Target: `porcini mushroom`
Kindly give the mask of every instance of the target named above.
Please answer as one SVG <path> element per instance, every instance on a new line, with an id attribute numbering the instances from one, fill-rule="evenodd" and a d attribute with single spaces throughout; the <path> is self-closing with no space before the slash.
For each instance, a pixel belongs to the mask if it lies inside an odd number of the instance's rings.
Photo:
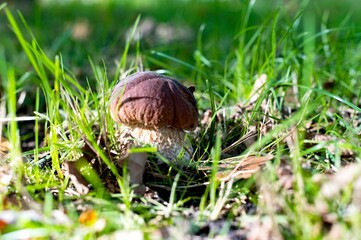
<path id="1" fill-rule="evenodd" d="M 182 153 L 184 159 L 190 159 L 193 152 L 189 139 L 187 140 L 185 130 L 189 131 L 194 130 L 198 122 L 198 112 L 195 99 L 193 95 L 194 87 L 188 88 L 172 78 L 149 71 L 135 73 L 121 80 L 114 88 L 110 101 L 110 112 L 112 117 L 116 122 L 121 123 L 119 130 L 121 134 L 120 141 L 127 146 L 128 139 L 133 139 L 137 145 L 146 144 L 156 147 L 158 152 L 170 161 L 174 161 Z M 130 181 L 136 184 L 142 184 L 142 180 L 147 157 L 145 153 L 136 153 L 128 156 L 128 165 Z"/>

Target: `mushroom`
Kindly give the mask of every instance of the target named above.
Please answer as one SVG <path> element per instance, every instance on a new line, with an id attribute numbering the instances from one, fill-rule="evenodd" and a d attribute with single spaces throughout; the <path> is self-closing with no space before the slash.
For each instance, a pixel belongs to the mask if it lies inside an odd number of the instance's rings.
<path id="1" fill-rule="evenodd" d="M 148 144 L 157 148 L 158 153 L 173 162 L 180 157 L 184 159 L 190 159 L 193 152 L 190 142 L 185 131 L 190 131 L 195 129 L 198 123 L 198 111 L 196 105 L 196 101 L 193 95 L 194 87 L 186 87 L 172 78 L 149 71 L 135 73 L 121 80 L 115 87 L 112 93 L 110 101 L 110 112 L 112 117 L 116 122 L 121 123 L 119 130 L 119 141 L 123 146 Z M 131 183 L 143 186 L 139 192 L 141 193 L 144 189 L 143 180 L 143 175 L 147 158 L 146 153 L 132 153 L 127 156 L 127 165 Z M 122 164 L 123 160 L 119 162 Z"/>

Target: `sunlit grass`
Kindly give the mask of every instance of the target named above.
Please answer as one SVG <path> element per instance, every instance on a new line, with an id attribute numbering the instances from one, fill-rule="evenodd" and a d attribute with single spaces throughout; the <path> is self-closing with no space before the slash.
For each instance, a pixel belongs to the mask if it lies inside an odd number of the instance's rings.
<path id="1" fill-rule="evenodd" d="M 259 222 L 272 224 L 271 235 L 292 239 L 321 239 L 329 233 L 325 225 L 327 214 L 336 215 L 343 236 L 359 232 L 361 215 L 350 208 L 352 190 L 345 191 L 333 202 L 326 202 L 327 213 L 317 210 L 321 183 L 314 179 L 320 174 L 339 171 L 345 162 L 360 161 L 361 150 L 359 142 L 360 126 L 354 127 L 353 122 L 358 120 L 361 93 L 356 84 L 361 75 L 359 59 L 354 53 L 360 48 L 360 33 L 341 24 L 339 28 L 328 29 L 326 12 L 319 26 L 314 14 L 301 9 L 290 18 L 282 8 L 275 9 L 256 21 L 251 21 L 258 1 L 248 1 L 239 13 L 240 22 L 231 42 L 230 52 L 225 53 L 209 42 L 220 40 L 206 32 L 208 25 L 198 25 L 193 52 L 185 60 L 161 48 L 145 49 L 140 40 L 135 43 L 132 39 L 143 18 L 140 14 L 134 19 L 129 36 L 117 57 L 116 69 L 110 70 L 112 63 L 105 59 L 100 63 L 92 60 L 92 56 L 83 60 L 90 69 L 85 79 L 79 79 L 64 63 L 65 56 L 60 53 L 50 56 L 40 45 L 24 17 L 0 5 L 0 13 L 4 14 L 31 67 L 29 75 L 35 80 L 34 102 L 28 103 L 35 106 L 30 120 L 34 122 L 35 141 L 34 149 L 21 153 L 20 127 L 17 121 L 17 95 L 23 86 L 16 81 L 26 75 L 6 60 L 6 52 L 1 57 L 1 74 L 9 118 L 3 132 L 12 146 L 6 160 L 15 170 L 16 182 L 7 192 L 21 198 L 25 196 L 31 209 L 44 218 L 34 223 L 29 220 L 4 232 L 3 239 L 11 239 L 26 234 L 31 237 L 74 237 L 91 239 L 120 230 L 138 230 L 147 238 L 162 227 L 175 228 L 183 234 L 202 234 L 196 231 L 211 222 L 223 221 L 224 225 L 220 230 L 212 229 L 203 234 L 210 237 L 229 234 L 233 228 L 242 228 L 246 222 L 259 218 Z M 181 76 L 196 85 L 195 97 L 201 114 L 209 108 L 212 113 L 208 122 L 199 127 L 198 138 L 193 140 L 196 152 L 189 169 L 174 166 L 165 159 L 169 166 L 165 172 L 159 165 L 153 172 L 163 177 L 153 184 L 167 190 L 167 198 L 136 197 L 128 181 L 126 168 L 118 168 L 111 152 L 117 148 L 116 127 L 108 112 L 108 103 L 113 86 L 124 75 L 150 67 L 174 76 Z M 105 165 L 121 190 L 118 194 L 107 190 L 95 168 L 88 170 L 84 176 L 92 186 L 92 191 L 84 196 L 68 194 L 68 186 L 70 179 L 62 174 L 62 163 L 80 159 L 78 169 L 88 166 L 83 146 L 90 148 L 96 159 Z M 265 166 L 264 170 L 245 180 L 232 179 L 223 182 L 218 176 L 221 164 L 229 164 L 232 157 L 262 156 L 273 153 L 274 159 Z M 267 78 L 251 108 L 243 111 L 237 119 L 219 120 L 219 111 L 239 105 L 248 107 L 253 86 L 262 73 Z M 280 184 L 279 171 L 285 164 L 292 173 L 291 189 L 284 189 Z M 311 131 L 337 137 L 320 143 L 307 138 Z M 257 129 L 255 139 L 237 143 L 253 126 Z M 187 175 L 196 175 L 198 166 L 210 168 L 200 180 Z M 60 217 L 53 216 L 59 208 L 71 224 L 57 221 Z M 21 206 L 1 203 L 0 209 L 20 210 Z M 227 156 L 223 150 L 235 143 L 231 149 L 237 149 L 235 156 Z M 341 158 L 344 149 L 354 152 L 349 161 Z M 79 220 L 86 209 L 93 211 L 88 220 Z M 189 230 L 178 225 L 178 221 L 190 221 Z M 350 119 L 345 118 L 343 108 L 354 112 Z M 132 149 L 154 154 L 154 148 Z M 94 221 L 96 225 L 88 226 L 82 221 Z M 194 187 L 201 187 L 201 192 L 192 193 Z M 45 139 L 40 139 L 40 131 L 44 131 Z M 328 149 L 332 145 L 335 151 Z"/>

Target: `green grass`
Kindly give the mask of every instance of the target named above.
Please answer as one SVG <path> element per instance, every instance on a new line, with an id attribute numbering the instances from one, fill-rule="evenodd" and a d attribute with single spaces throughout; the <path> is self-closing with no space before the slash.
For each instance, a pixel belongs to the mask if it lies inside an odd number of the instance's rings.
<path id="1" fill-rule="evenodd" d="M 113 234 L 140 234 L 146 239 L 158 238 L 162 231 L 167 231 L 171 238 L 182 239 L 194 235 L 213 238 L 220 235 L 253 237 L 258 234 L 289 239 L 323 239 L 331 233 L 351 238 L 360 232 L 361 213 L 353 194 L 361 190 L 356 182 L 361 180 L 361 173 L 342 186 L 332 197 L 325 196 L 323 188 L 344 166 L 360 161 L 360 81 L 361 73 L 359 51 L 361 44 L 361 24 L 354 14 L 355 2 L 349 1 L 342 6 L 336 1 L 328 2 L 292 1 L 282 4 L 279 0 L 270 6 L 268 1 L 211 1 L 207 3 L 173 2 L 166 7 L 163 1 L 154 1 L 158 4 L 140 6 L 126 1 L 121 4 L 112 1 L 104 4 L 85 5 L 73 3 L 55 7 L 34 4 L 35 13 L 24 9 L 24 15 L 13 10 L 15 6 L 0 5 L 1 18 L 9 27 L 0 29 L 5 37 L 0 40 L 1 100 L 7 107 L 7 114 L 3 116 L 2 136 L 6 137 L 12 146 L 7 155 L 1 155 L 0 172 L 0 218 L 10 211 L 18 220 L 0 227 L 1 239 L 14 239 L 26 236 L 45 238 L 71 238 L 92 239 Z M 208 108 L 213 112 L 208 122 L 199 125 L 192 142 L 196 150 L 195 157 L 189 166 L 176 166 L 164 159 L 168 164 L 150 161 L 144 183 L 161 196 L 135 196 L 128 182 L 126 169 L 117 167 L 113 152 L 118 150 L 116 135 L 117 126 L 109 115 L 108 104 L 111 92 L 119 77 L 142 69 L 159 70 L 197 88 L 195 94 L 201 117 Z M 143 20 L 151 16 L 159 23 L 190 27 L 193 32 L 191 40 L 164 43 L 147 39 L 132 41 Z M 83 175 L 94 188 L 87 195 L 73 195 L 68 188 L 70 179 L 62 174 L 62 166 L 65 161 L 78 160 L 84 170 L 90 158 L 100 162 L 103 170 L 87 168 Z M 266 163 L 262 170 L 245 179 L 235 176 L 228 181 L 221 181 L 219 175 L 232 172 L 234 166 L 250 156 L 262 156 L 273 153 L 273 160 Z M 66 20 L 70 26 L 80 18 L 88 18 L 95 33 L 85 43 L 72 38 L 70 27 L 60 30 Z M 260 90 L 256 102 L 250 103 L 251 92 L 260 74 L 267 74 L 267 80 Z M 104 183 L 106 179 L 121 191 L 110 191 Z M 157 155 L 152 148 L 146 147 L 132 151 L 148 151 L 150 156 Z M 33 117 L 31 121 L 20 123 L 18 115 Z M 255 129 L 254 139 L 241 140 Z M 2 185 L 8 175 L 12 177 L 12 182 Z M 318 141 L 313 138 L 317 134 L 327 139 Z M 86 209 L 91 209 L 95 215 L 86 215 Z M 119 15 L 126 24 L 119 26 Z M 130 32 L 130 37 L 123 37 L 126 30 Z M 238 111 L 239 116 L 232 116 L 232 111 Z M 221 121 L 218 114 L 226 112 Z M 24 131 L 29 124 L 32 131 Z M 25 100 L 21 101 L 22 94 L 26 94 Z M 30 142 L 32 147 L 23 145 Z"/>

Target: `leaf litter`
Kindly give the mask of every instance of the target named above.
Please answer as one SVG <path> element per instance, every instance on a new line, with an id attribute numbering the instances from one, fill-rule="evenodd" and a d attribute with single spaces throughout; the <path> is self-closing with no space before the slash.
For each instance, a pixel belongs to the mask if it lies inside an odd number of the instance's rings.
<path id="1" fill-rule="evenodd" d="M 242 153 L 277 126 L 278 120 L 269 116 L 269 102 L 266 97 L 259 105 L 262 113 L 259 123 L 249 121 L 267 81 L 267 75 L 261 75 L 254 85 L 256 89 L 252 89 L 252 96 L 247 104 L 239 103 L 234 106 L 225 107 L 218 110 L 214 119 L 212 111 L 208 109 L 202 112 L 200 124 L 195 134 L 199 140 L 213 120 L 220 126 L 227 126 L 223 130 L 223 145 L 221 151 L 221 158 L 216 175 L 218 181 L 224 182 L 250 178 L 275 157 L 273 153 L 272 146 L 260 155 L 242 155 Z M 180 194 L 186 194 L 186 196 L 200 196 L 209 184 L 211 168 L 208 164 L 211 160 L 208 152 L 202 154 L 204 159 L 198 164 L 191 164 L 187 166 L 171 166 L 166 163 L 160 163 L 156 160 L 158 155 L 150 154 L 145 173 L 144 180 L 147 186 L 146 198 L 152 198 L 158 201 L 169 201 L 172 183 L 176 175 L 181 172 L 176 190 Z M 81 150 L 82 154 L 78 161 L 66 161 L 63 165 L 63 170 L 70 179 L 70 184 L 66 192 L 70 195 L 80 196 L 102 186 L 112 193 L 116 193 L 120 191 L 117 181 L 108 168 L 101 160 L 98 154 L 85 139 Z M 315 207 L 320 215 L 324 216 L 326 222 L 331 225 L 329 236 L 337 236 L 339 226 L 332 216 L 333 209 L 328 207 L 331 200 L 339 197 L 345 186 L 349 185 L 354 187 L 349 202 L 349 211 L 353 211 L 354 207 L 360 211 L 361 187 L 359 164 L 353 164 L 340 169 L 334 176 L 335 170 L 331 171 L 327 170 L 330 176 L 322 177 L 322 181 L 318 180 L 314 183 L 320 185 L 320 193 L 316 201 Z M 312 163 L 312 156 L 317 156 L 317 152 L 321 152 L 325 159 L 332 155 L 338 154 L 344 161 L 344 166 L 353 161 L 356 155 L 350 146 L 345 145 L 342 137 L 326 133 L 327 126 L 320 126 L 312 120 L 301 127 L 293 126 L 286 133 L 281 135 L 292 154 L 296 146 L 295 134 L 304 133 L 304 141 L 308 148 L 314 148 L 316 153 L 306 160 Z M 279 238 L 279 233 L 275 230 L 273 221 L 260 218 L 254 218 L 240 229 L 236 228 L 230 232 L 227 239 L 235 239 L 246 236 L 255 239 Z M 276 169 L 276 173 L 278 180 L 277 188 L 291 194 L 294 184 L 294 174 L 291 167 L 287 162 L 287 156 Z M 344 118 L 351 122 L 354 129 L 359 132 L 361 119 L 359 114 L 352 109 L 344 107 L 340 111 Z M 117 159 L 117 150 L 107 145 L 110 141 L 104 138 L 105 134 L 99 134 L 96 138 L 101 149 L 108 153 L 110 159 Z M 2 163 L 0 174 L 1 186 L 11 185 L 10 181 L 13 177 L 7 164 Z M 98 186 L 94 186 L 94 182 L 90 183 L 85 178 L 91 168 L 99 177 Z M 5 159 L 11 144 L 2 136 L 0 152 Z M 292 111 L 290 107 L 282 106 L 280 113 L 280 119 L 287 118 Z M 205 222 L 204 228 L 214 229 L 215 221 Z M 2 197 L 2 201 L 11 201 L 11 193 Z M 277 208 L 282 209 L 284 203 L 280 202 Z M 2 220 L 2 229 L 8 223 Z M 201 231 L 192 233 L 201 237 Z M 238 213 L 240 218 L 246 213 Z M 297 107 L 300 103 L 290 104 Z M 257 214 L 257 210 L 248 217 Z M 272 204 L 277 202 L 275 197 Z M 49 155 L 43 153 L 44 158 Z M 227 199 L 230 204 L 232 199 Z M 245 201 L 242 205 L 247 206 Z M 225 204 L 222 208 L 227 209 Z M 292 89 L 294 95 L 295 88 Z M 221 220 L 222 225 L 225 220 Z M 234 135 L 230 133 L 239 133 Z"/>

